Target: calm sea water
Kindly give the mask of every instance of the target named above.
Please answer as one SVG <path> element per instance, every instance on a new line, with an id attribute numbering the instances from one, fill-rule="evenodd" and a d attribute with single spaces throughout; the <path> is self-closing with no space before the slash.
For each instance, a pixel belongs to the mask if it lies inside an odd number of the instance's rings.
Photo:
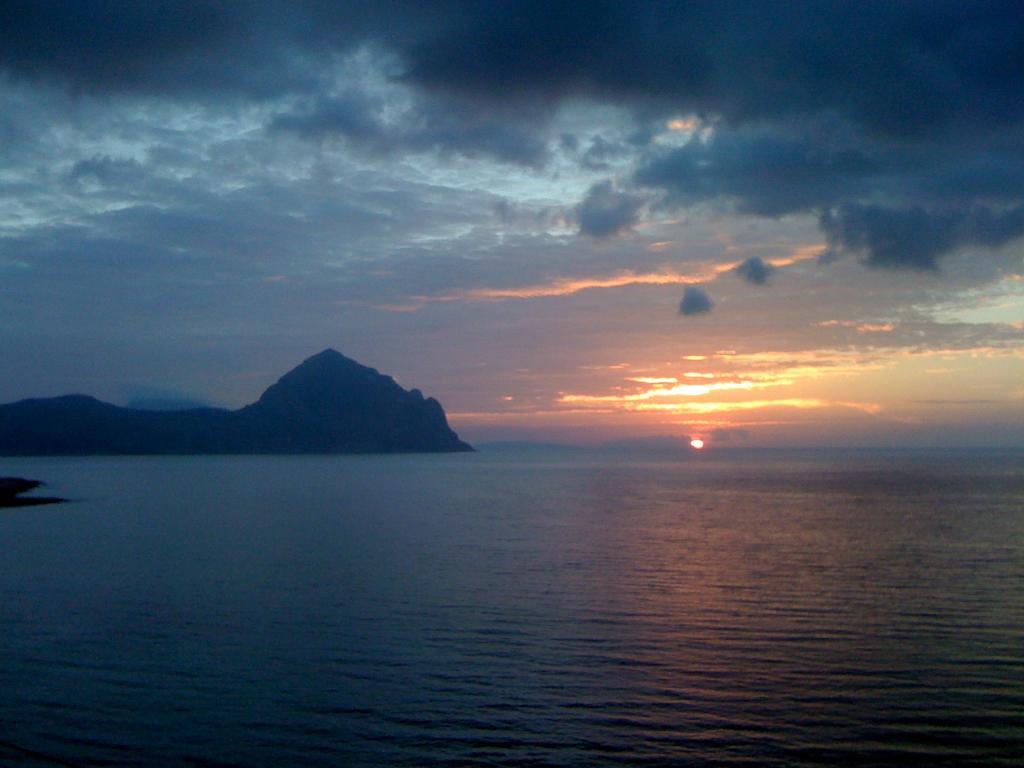
<path id="1" fill-rule="evenodd" d="M 76 499 L 67 505 L 0 511 L 0 765 L 48 765 L 14 746 L 77 765 L 206 766 L 1024 765 L 1024 457 L 1020 454 L 710 454 L 679 460 L 584 454 L 485 452 L 442 456 L 3 459 L 0 473 L 46 478 L 49 492 Z"/>

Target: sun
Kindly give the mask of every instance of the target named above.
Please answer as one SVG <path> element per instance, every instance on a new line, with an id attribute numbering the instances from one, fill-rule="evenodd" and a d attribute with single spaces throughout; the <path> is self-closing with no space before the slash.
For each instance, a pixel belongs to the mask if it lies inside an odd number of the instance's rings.
<path id="1" fill-rule="evenodd" d="M 690 440 L 690 445 L 693 449 L 698 450 L 702 450 L 705 444 L 703 440 L 699 438 L 695 438 Z"/>

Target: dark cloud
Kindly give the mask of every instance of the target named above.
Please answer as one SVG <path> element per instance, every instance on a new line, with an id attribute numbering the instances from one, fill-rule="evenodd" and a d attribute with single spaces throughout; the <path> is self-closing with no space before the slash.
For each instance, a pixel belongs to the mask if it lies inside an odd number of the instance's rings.
<path id="1" fill-rule="evenodd" d="M 409 44 L 428 28 L 432 18 L 439 25 L 447 13 L 443 5 L 428 9 L 417 3 L 386 0 L 369 3 L 310 0 L 152 0 L 142 3 L 131 0 L 9 0 L 0 7 L 0 67 L 19 79 L 55 82 L 76 92 L 94 94 L 140 94 L 204 100 L 234 97 L 264 99 L 289 94 L 321 92 L 333 82 L 334 57 L 366 43 L 380 42 L 393 46 Z"/>
<path id="2" fill-rule="evenodd" d="M 687 286 L 680 304 L 679 313 L 685 316 L 691 316 L 710 312 L 713 307 L 713 303 L 705 290 L 696 286 Z"/>
<path id="3" fill-rule="evenodd" d="M 815 135 L 802 128 L 777 128 L 749 131 L 718 131 L 708 140 L 696 136 L 679 149 L 656 153 L 637 171 L 636 179 L 641 185 L 658 187 L 666 191 L 670 201 L 682 205 L 720 198 L 735 201 L 741 211 L 771 216 L 803 211 L 863 192 L 879 167 L 879 163 L 857 148 L 840 143 L 826 135 Z"/>
<path id="4" fill-rule="evenodd" d="M 258 83 L 280 83 L 287 66 L 279 50 L 253 29 L 259 18 L 252 3 L 180 2 L 170 0 L 136 3 L 127 0 L 108 2 L 84 0 L 72 3 L 41 0 L 11 0 L 0 10 L 0 65 L 17 76 L 40 80 L 51 80 L 77 91 L 108 93 L 119 92 L 181 93 L 202 90 L 257 92 L 267 89 Z M 261 49 L 257 57 L 244 43 L 247 37 L 257 37 Z M 233 59 L 224 55 L 230 49 L 240 54 Z"/>
<path id="5" fill-rule="evenodd" d="M 580 164 L 585 168 L 592 170 L 607 170 L 610 166 L 610 162 L 626 157 L 633 152 L 634 148 L 627 146 L 620 142 L 611 141 L 599 135 L 592 137 L 586 151 L 580 156 Z"/>
<path id="6" fill-rule="evenodd" d="M 638 220 L 639 212 L 643 205 L 643 200 L 639 197 L 618 191 L 609 180 L 592 186 L 586 196 L 577 208 L 577 216 L 581 233 L 600 238 L 616 234 L 632 227 Z"/>
<path id="7" fill-rule="evenodd" d="M 888 2 L 860 4 L 823 1 L 659 4 L 508 2 L 330 2 L 118 0 L 12 0 L 0 5 L 0 85 L 19 88 L 23 98 L 0 114 L 0 134 L 8 151 L 0 161 L 48 171 L 8 174 L 1 188 L 37 217 L 69 220 L 109 204 L 102 234 L 139 244 L 171 242 L 166 253 L 251 251 L 313 254 L 362 248 L 370 237 L 413 231 L 432 219 L 467 227 L 463 196 L 436 203 L 424 188 L 400 197 L 417 222 L 408 222 L 376 188 L 261 187 L 262 157 L 236 158 L 258 142 L 286 156 L 287 174 L 303 175 L 312 149 L 293 135 L 377 155 L 425 152 L 500 160 L 536 168 L 557 156 L 559 174 L 573 161 L 587 169 L 614 168 L 621 182 L 594 184 L 575 210 L 580 232 L 601 239 L 632 228 L 656 195 L 669 208 L 717 202 L 760 216 L 811 215 L 819 220 L 833 252 L 858 252 L 870 265 L 932 268 L 945 254 L 968 247 L 993 248 L 1021 235 L 1024 198 L 1024 19 L 1016 3 Z M 104 98 L 65 98 L 60 115 L 81 127 L 79 153 L 34 140 L 58 121 L 31 104 L 60 89 Z M 582 103 L 618 104 L 628 116 L 617 131 L 580 120 L 552 131 L 551 121 Z M 667 117 L 692 116 L 705 128 L 683 143 L 662 141 Z M 185 99 L 204 102 L 192 121 L 165 127 L 161 121 Z M 212 125 L 235 120 L 240 112 L 255 118 L 230 130 L 236 141 L 214 144 Z M 313 243 L 281 236 L 309 222 L 327 222 Z M 740 275 L 757 284 L 764 273 L 749 262 Z M 345 68 L 349 59 L 361 57 L 371 76 Z M 237 191 L 229 202 L 207 191 L 220 185 Z M 89 199 L 60 198 L 72 186 Z"/>
<path id="8" fill-rule="evenodd" d="M 735 268 L 736 274 L 748 282 L 754 285 L 764 285 L 770 276 L 775 272 L 775 268 L 768 264 L 760 257 L 755 256 L 744 261 Z"/>
<path id="9" fill-rule="evenodd" d="M 345 93 L 329 98 L 320 99 L 306 108 L 280 113 L 273 118 L 270 124 L 271 128 L 292 131 L 305 136 L 318 139 L 334 135 L 362 142 L 377 143 L 384 141 L 389 128 L 383 124 L 381 114 L 386 106 L 381 99 L 373 99 L 358 90 L 353 89 Z"/>
<path id="10" fill-rule="evenodd" d="M 375 97 L 354 90 L 339 96 L 317 100 L 309 107 L 279 114 L 271 121 L 271 128 L 290 131 L 312 139 L 343 138 L 369 150 L 380 152 L 411 151 L 457 152 L 466 156 L 487 155 L 502 161 L 537 166 L 542 165 L 548 155 L 543 133 L 539 128 L 544 119 L 528 122 L 523 114 L 513 117 L 496 110 L 479 110 L 472 104 L 450 98 L 432 97 L 421 98 L 398 120 L 388 114 L 394 110 L 383 95 Z"/>
<path id="11" fill-rule="evenodd" d="M 70 172 L 69 176 L 72 181 L 79 184 L 87 183 L 109 186 L 137 182 L 143 179 L 145 175 L 141 164 L 133 159 L 115 158 L 105 155 L 98 155 L 76 162 Z"/>
<path id="12" fill-rule="evenodd" d="M 442 150 L 539 166 L 547 156 L 542 129 L 560 104 L 589 99 L 622 105 L 642 119 L 632 147 L 648 146 L 666 117 L 693 114 L 716 128 L 710 138 L 649 156 L 637 173 L 640 183 L 662 188 L 677 206 L 724 197 L 750 213 L 773 216 L 804 212 L 916 187 L 929 197 L 955 190 L 960 197 L 1000 194 L 1019 201 L 1024 182 L 1024 162 L 1020 151 L 1024 101 L 1024 17 L 1016 0 L 979 3 L 887 1 L 868 4 L 823 0 L 625 4 L 604 0 L 553 4 L 536 0 L 478 2 L 379 0 L 375 3 L 266 0 L 235 1 L 11 0 L 0 8 L 0 68 L 14 79 L 57 83 L 78 92 L 197 99 L 288 100 L 272 124 L 316 137 L 337 136 L 380 150 Z M 379 102 L 339 86 L 338 61 L 367 46 L 389 58 L 384 79 L 412 87 L 414 106 L 400 124 L 385 119 Z M 597 136 L 578 161 L 598 169 L 630 149 L 620 142 Z M 1000 147 L 994 137 L 1016 131 L 1016 140 Z"/>
<path id="13" fill-rule="evenodd" d="M 978 205 L 965 209 L 930 210 L 918 207 L 895 209 L 869 205 L 850 204 L 825 212 L 821 218 L 821 225 L 828 238 L 830 249 L 862 253 L 870 266 L 932 270 L 938 267 L 938 258 L 962 246 L 996 247 L 1024 235 L 1024 205 L 1001 209 Z"/>
<path id="14" fill-rule="evenodd" d="M 1024 114 L 1024 19 L 1015 0 L 969 3 L 939 1 L 855 3 L 824 0 L 626 4 L 605 0 L 553 4 L 539 0 L 422 3 L 382 0 L 373 3 L 266 0 L 152 0 L 143 4 L 127 0 L 8 0 L 0 11 L 0 66 L 17 77 L 50 79 L 89 92 L 142 92 L 154 94 L 242 94 L 252 96 L 316 92 L 331 76 L 332 57 L 368 43 L 392 50 L 402 63 L 398 74 L 408 83 L 493 103 L 514 99 L 552 102 L 583 95 L 646 109 L 720 116 L 731 126 L 833 113 L 869 131 L 892 136 L 929 135 L 955 128 L 988 129 L 1017 122 Z"/>
<path id="15" fill-rule="evenodd" d="M 956 125 L 1005 123 L 1022 117 L 1024 106 L 1018 96 L 1024 83 L 1024 22 L 1014 1 L 968 4 L 949 2 L 877 2 L 869 5 L 836 1 L 651 3 L 639 6 L 604 1 L 552 4 L 508 1 L 461 5 L 462 12 L 404 48 L 410 80 L 429 86 L 471 93 L 480 98 L 558 98 L 581 95 L 628 102 L 660 103 L 672 109 L 722 116 L 731 124 L 812 114 L 837 113 L 868 129 L 892 135 L 926 134 Z"/>
<path id="16" fill-rule="evenodd" d="M 1012 219 L 998 214 L 934 233 L 915 229 L 906 208 L 992 209 L 1024 203 L 1024 17 L 1014 3 L 884 2 L 865 4 L 808 1 L 781 3 L 703 2 L 626 7 L 615 3 L 560 4 L 553 12 L 546 2 L 478 5 L 403 50 L 406 82 L 479 100 L 556 101 L 581 96 L 625 105 L 651 125 L 670 116 L 697 115 L 709 129 L 678 148 L 652 146 L 636 171 L 636 183 L 664 192 L 664 204 L 674 208 L 721 200 L 742 212 L 771 217 L 869 205 L 888 210 L 892 245 L 910 244 L 906 255 L 882 255 L 884 248 L 850 246 L 866 253 L 869 266 L 899 263 L 929 266 L 937 256 L 962 247 L 989 247 L 1013 236 Z M 585 166 L 601 168 L 606 147 L 595 143 L 595 151 L 579 158 Z M 872 238 L 882 238 L 880 215 Z"/>
<path id="17" fill-rule="evenodd" d="M 560 148 L 564 151 L 569 152 L 576 152 L 579 147 L 579 141 L 577 137 L 571 133 L 562 133 L 559 139 Z"/>
<path id="18" fill-rule="evenodd" d="M 636 183 L 661 190 L 669 206 L 686 206 L 708 201 L 730 202 L 737 211 L 771 217 L 797 213 L 817 215 L 831 247 L 830 257 L 845 251 L 864 255 L 869 266 L 901 266 L 933 270 L 938 258 L 964 247 L 994 248 L 1023 235 L 1019 211 L 1024 205 L 1024 144 L 1007 143 L 1005 135 L 991 140 L 916 143 L 879 141 L 834 124 L 817 130 L 785 125 L 752 131 L 720 129 L 708 140 L 695 138 L 677 149 L 656 152 L 636 171 Z"/>

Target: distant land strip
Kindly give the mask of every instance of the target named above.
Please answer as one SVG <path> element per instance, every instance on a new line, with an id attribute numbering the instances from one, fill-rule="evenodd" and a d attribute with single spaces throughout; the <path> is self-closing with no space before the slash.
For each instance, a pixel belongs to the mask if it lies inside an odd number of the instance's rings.
<path id="1" fill-rule="evenodd" d="M 0 477 L 0 508 L 35 506 L 65 502 L 65 499 L 54 497 L 26 497 L 21 495 L 42 485 L 41 481 L 18 478 L 8 478 Z"/>

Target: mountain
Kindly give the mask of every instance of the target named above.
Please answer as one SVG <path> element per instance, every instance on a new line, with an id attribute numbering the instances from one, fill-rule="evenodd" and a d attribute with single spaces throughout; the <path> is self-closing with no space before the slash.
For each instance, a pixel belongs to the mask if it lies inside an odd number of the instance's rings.
<path id="1" fill-rule="evenodd" d="M 265 391 L 257 402 L 235 411 L 214 408 L 162 411 L 121 408 L 84 395 L 25 400 L 0 406 L 0 455 L 319 453 L 379 453 L 472 451 L 449 427 L 440 403 L 415 389 L 407 391 L 389 377 L 329 349 L 306 360 Z"/>
<path id="2" fill-rule="evenodd" d="M 164 397 L 153 397 L 149 398 L 136 398 L 127 403 L 127 407 L 134 410 L 163 411 L 181 411 L 212 407 L 207 403 L 202 401 L 184 398 Z"/>

